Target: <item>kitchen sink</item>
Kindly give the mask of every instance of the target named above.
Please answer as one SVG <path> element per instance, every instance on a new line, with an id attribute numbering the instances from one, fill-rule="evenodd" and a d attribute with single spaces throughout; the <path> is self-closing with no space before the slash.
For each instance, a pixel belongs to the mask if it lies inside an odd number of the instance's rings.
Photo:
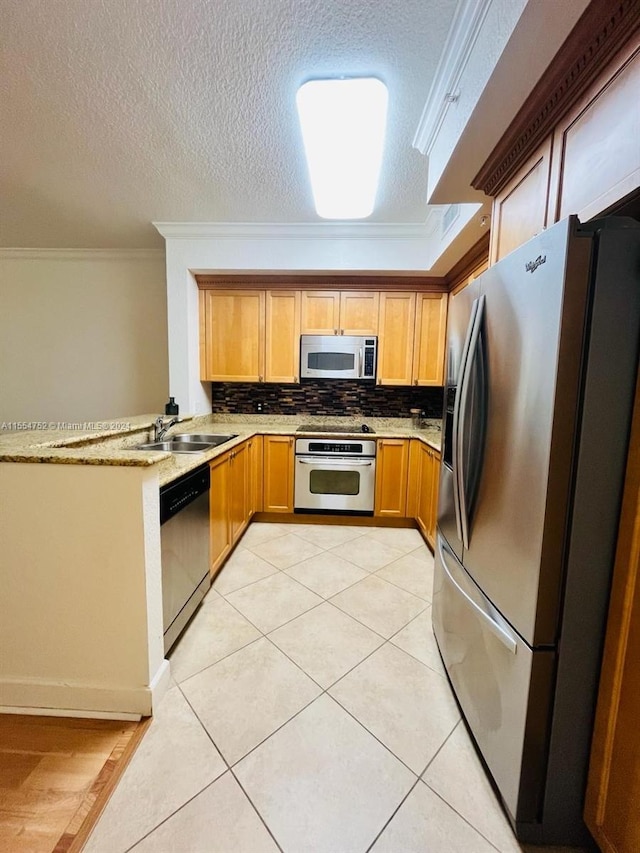
<path id="1" fill-rule="evenodd" d="M 151 442 L 138 445 L 133 449 L 148 451 L 168 451 L 174 453 L 200 453 L 222 444 L 237 436 L 234 434 L 227 435 L 217 434 L 189 434 L 187 435 L 178 435 L 163 441 L 157 442 Z"/>
<path id="2" fill-rule="evenodd" d="M 237 436 L 236 434 L 180 434 L 170 439 L 171 442 L 198 443 L 205 443 L 211 446 L 217 446 Z"/>

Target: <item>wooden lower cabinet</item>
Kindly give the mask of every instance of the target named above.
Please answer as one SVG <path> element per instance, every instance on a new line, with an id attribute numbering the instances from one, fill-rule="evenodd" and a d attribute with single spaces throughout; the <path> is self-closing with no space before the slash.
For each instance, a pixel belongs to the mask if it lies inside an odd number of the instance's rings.
<path id="1" fill-rule="evenodd" d="M 409 465 L 409 441 L 404 439 L 379 439 L 377 445 L 375 498 L 374 515 L 384 517 L 407 517 L 407 481 Z"/>
<path id="2" fill-rule="evenodd" d="M 245 442 L 230 452 L 230 516 L 231 544 L 233 545 L 243 533 L 249 521 L 249 455 L 248 442 Z"/>
<path id="3" fill-rule="evenodd" d="M 640 529 L 640 379 L 637 390 L 621 515 L 609 610 L 585 804 L 585 820 L 600 849 L 609 853 L 636 853 L 640 848 Z"/>
<path id="4" fill-rule="evenodd" d="M 229 493 L 230 452 L 213 460 L 210 464 L 210 563 L 211 575 L 215 574 L 224 562 L 231 548 Z"/>
<path id="5" fill-rule="evenodd" d="M 293 513 L 294 467 L 294 440 L 292 436 L 263 436 L 263 512 L 276 512 Z"/>
<path id="6" fill-rule="evenodd" d="M 250 465 L 253 460 L 251 443 L 256 439 L 249 439 L 210 463 L 211 482 L 210 493 L 210 563 L 212 576 L 221 567 L 233 546 L 238 540 L 244 531 L 254 510 L 251 505 L 255 503 L 251 493 L 255 487 Z"/>
<path id="7" fill-rule="evenodd" d="M 433 549 L 435 545 L 435 535 L 440 464 L 440 453 L 419 440 L 412 440 L 410 452 L 410 463 L 409 486 L 407 515 L 415 517 L 421 531 Z"/>
<path id="8" fill-rule="evenodd" d="M 249 454 L 248 465 L 249 517 L 253 516 L 254 513 L 262 511 L 263 505 L 263 437 L 257 434 L 247 441 Z"/>

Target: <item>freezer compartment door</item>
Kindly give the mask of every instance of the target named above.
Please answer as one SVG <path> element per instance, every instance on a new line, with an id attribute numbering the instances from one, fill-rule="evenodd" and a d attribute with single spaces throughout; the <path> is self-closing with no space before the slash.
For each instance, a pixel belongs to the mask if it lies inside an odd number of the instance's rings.
<path id="1" fill-rule="evenodd" d="M 542 799 L 546 749 L 555 655 L 552 651 L 534 652 L 507 623 L 466 572 L 440 534 L 436 543 L 433 609 L 434 631 L 447 673 L 471 732 L 513 820 L 520 822 L 535 822 L 539 815 Z"/>

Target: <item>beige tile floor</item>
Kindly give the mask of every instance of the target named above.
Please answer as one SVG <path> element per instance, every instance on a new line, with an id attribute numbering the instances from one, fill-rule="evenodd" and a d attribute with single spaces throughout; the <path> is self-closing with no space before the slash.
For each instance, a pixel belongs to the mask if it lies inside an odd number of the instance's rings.
<path id="1" fill-rule="evenodd" d="M 432 556 L 417 531 L 359 527 L 252 523 L 171 655 L 173 682 L 139 748 L 84 849 L 88 853 L 256 853 L 275 851 L 292 853 L 490 853 L 520 850 L 472 747 L 449 688 L 431 629 Z"/>

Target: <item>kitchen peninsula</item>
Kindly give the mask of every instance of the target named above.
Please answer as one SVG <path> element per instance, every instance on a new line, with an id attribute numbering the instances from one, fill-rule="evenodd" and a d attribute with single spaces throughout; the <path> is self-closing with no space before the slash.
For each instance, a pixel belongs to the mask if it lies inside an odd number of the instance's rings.
<path id="1" fill-rule="evenodd" d="M 159 488 L 199 465 L 233 453 L 255 436 L 291 436 L 309 416 L 208 415 L 182 419 L 170 434 L 216 431 L 235 435 L 223 445 L 203 453 L 178 455 L 165 452 L 135 450 L 135 446 L 148 440 L 155 416 L 150 414 L 97 425 L 97 429 L 7 430 L 0 436 L 0 467 L 6 499 L 0 511 L 0 533 L 3 543 L 3 591 L 0 607 L 0 711 L 128 718 L 150 715 L 169 683 L 169 663 L 164 659 L 163 642 L 159 504 Z M 438 421 L 429 421 L 423 430 L 413 430 L 409 419 L 370 418 L 376 440 L 411 441 L 439 452 L 440 436 Z M 312 418 L 330 434 L 332 425 L 352 423 L 356 435 L 362 419 Z M 212 490 L 212 506 L 221 496 Z M 263 456 L 257 457 L 261 470 Z"/>

